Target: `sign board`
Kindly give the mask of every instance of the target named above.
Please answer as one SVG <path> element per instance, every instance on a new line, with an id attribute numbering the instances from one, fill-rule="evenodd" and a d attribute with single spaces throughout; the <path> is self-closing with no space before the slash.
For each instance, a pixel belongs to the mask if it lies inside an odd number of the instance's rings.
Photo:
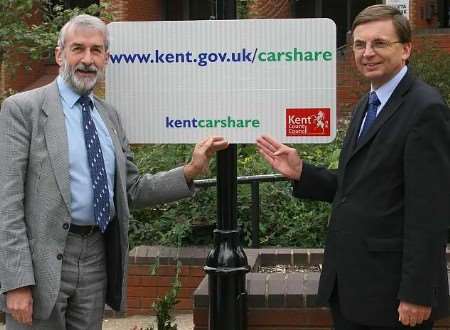
<path id="1" fill-rule="evenodd" d="M 386 0 L 386 5 L 389 5 L 396 8 L 400 10 L 405 17 L 409 19 L 409 0 Z"/>
<path id="2" fill-rule="evenodd" d="M 108 25 L 111 38 L 110 59 L 106 74 L 106 99 L 117 108 L 121 115 L 130 143 L 194 143 L 209 135 L 222 135 L 232 143 L 254 143 L 256 138 L 262 134 L 269 134 L 282 142 L 297 143 L 326 143 L 334 140 L 336 128 L 336 28 L 334 22 L 328 19 L 269 19 L 259 20 L 128 22 L 114 22 Z"/>

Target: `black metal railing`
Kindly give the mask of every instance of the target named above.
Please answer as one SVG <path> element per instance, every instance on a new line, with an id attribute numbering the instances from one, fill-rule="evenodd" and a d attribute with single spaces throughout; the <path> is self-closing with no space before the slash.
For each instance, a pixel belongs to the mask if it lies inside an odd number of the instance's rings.
<path id="1" fill-rule="evenodd" d="M 259 235 L 260 213 L 260 200 L 259 185 L 262 183 L 268 182 L 287 181 L 288 179 L 279 174 L 269 174 L 265 175 L 243 176 L 237 178 L 237 184 L 249 184 L 251 188 L 251 223 L 252 233 L 251 248 L 259 248 Z M 218 180 L 214 179 L 204 179 L 202 180 L 195 180 L 194 183 L 195 186 L 201 188 L 206 188 L 216 186 Z"/>

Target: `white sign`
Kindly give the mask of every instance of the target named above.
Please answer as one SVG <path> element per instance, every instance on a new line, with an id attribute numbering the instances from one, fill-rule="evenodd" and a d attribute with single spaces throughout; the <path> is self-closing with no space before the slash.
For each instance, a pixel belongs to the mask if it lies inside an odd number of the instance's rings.
<path id="1" fill-rule="evenodd" d="M 269 134 L 281 141 L 293 143 L 326 143 L 334 140 L 336 128 L 336 30 L 334 22 L 328 19 L 296 19 L 268 20 L 145 22 L 115 22 L 108 25 L 111 37 L 110 59 L 106 75 L 106 99 L 120 111 L 130 143 L 194 143 L 209 135 L 221 135 L 233 143 L 253 143 L 260 134 Z"/>
<path id="2" fill-rule="evenodd" d="M 401 11 L 404 16 L 409 19 L 409 0 L 386 0 L 386 5 L 389 5 L 396 8 Z"/>

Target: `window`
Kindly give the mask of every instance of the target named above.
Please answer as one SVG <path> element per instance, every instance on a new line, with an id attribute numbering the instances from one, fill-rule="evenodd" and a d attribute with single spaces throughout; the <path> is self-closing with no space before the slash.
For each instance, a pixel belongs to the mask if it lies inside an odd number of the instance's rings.
<path id="1" fill-rule="evenodd" d="M 165 1 L 164 0 L 165 20 L 202 20 L 209 19 L 213 16 L 215 16 L 215 0 L 200 1 L 196 0 L 175 0 Z"/>
<path id="2" fill-rule="evenodd" d="M 346 43 L 347 33 L 351 28 L 352 23 L 356 15 L 363 9 L 368 6 L 384 2 L 381 0 L 296 0 L 293 7 L 294 11 L 293 16 L 299 18 L 315 18 L 324 17 L 332 19 L 336 23 L 337 31 L 337 47 L 341 46 Z"/>
<path id="3" fill-rule="evenodd" d="M 85 8 L 93 4 L 99 4 L 99 0 L 64 0 L 64 7 L 69 9 L 70 8 L 74 8 L 76 7 L 81 8 Z"/>

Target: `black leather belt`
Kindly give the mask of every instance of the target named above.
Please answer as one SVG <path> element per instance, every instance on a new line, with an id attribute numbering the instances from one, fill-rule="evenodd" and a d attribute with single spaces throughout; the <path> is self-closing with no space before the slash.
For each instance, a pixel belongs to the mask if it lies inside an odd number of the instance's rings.
<path id="1" fill-rule="evenodd" d="M 79 235 L 83 237 L 87 237 L 99 231 L 99 227 L 96 225 L 85 225 L 81 226 L 79 225 L 71 224 L 69 230 L 69 232 Z"/>

